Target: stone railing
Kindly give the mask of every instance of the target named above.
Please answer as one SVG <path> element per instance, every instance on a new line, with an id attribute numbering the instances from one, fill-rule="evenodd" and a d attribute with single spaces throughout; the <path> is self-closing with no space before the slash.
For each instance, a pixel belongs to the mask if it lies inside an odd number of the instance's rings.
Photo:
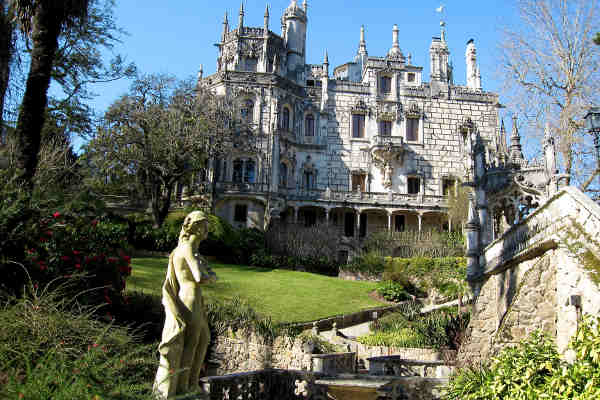
<path id="1" fill-rule="evenodd" d="M 446 378 L 454 371 L 454 364 L 446 361 L 433 361 L 405 359 L 397 355 L 391 356 L 373 357 L 367 359 L 369 362 L 369 375 L 376 375 L 411 376 Z"/>
<path id="2" fill-rule="evenodd" d="M 346 81 L 340 80 L 334 80 L 330 86 L 330 90 L 344 92 L 348 92 L 365 94 L 369 94 L 370 89 L 369 85 L 357 82 Z"/>
<path id="3" fill-rule="evenodd" d="M 306 200 L 330 202 L 332 201 L 361 203 L 378 204 L 383 205 L 388 204 L 396 208 L 409 207 L 409 206 L 420 205 L 427 207 L 434 207 L 444 209 L 447 205 L 447 200 L 446 196 L 413 194 L 370 192 L 344 191 L 339 191 L 316 189 L 307 190 L 305 189 L 280 189 L 280 194 L 286 196 L 288 200 L 297 201 L 302 201 Z"/>
<path id="4" fill-rule="evenodd" d="M 321 374 L 302 371 L 267 369 L 263 370 L 216 377 L 206 377 L 201 379 L 203 388 L 207 394 L 204 398 L 212 400 L 221 400 L 225 399 L 236 400 L 290 400 L 294 399 L 317 400 L 327 400 L 326 388 L 315 384 L 316 380 L 324 376 Z"/>
<path id="5" fill-rule="evenodd" d="M 217 182 L 216 187 L 217 191 L 222 192 L 232 192 L 255 193 L 263 193 L 269 191 L 269 185 L 265 183 L 252 183 L 230 182 Z"/>
<path id="6" fill-rule="evenodd" d="M 403 137 L 401 136 L 388 136 L 378 135 L 371 138 L 371 146 L 384 146 L 388 144 L 388 143 L 392 143 L 392 145 L 397 145 L 402 146 L 404 142 Z"/>
<path id="7" fill-rule="evenodd" d="M 400 91 L 400 95 L 402 96 L 417 97 L 428 97 L 430 89 L 428 86 L 403 86 Z"/>
<path id="8" fill-rule="evenodd" d="M 324 373 L 329 375 L 343 373 L 354 373 L 356 369 L 356 353 L 352 352 L 347 352 L 344 353 L 315 354 L 311 355 L 312 361 L 312 370 L 315 372 Z"/>

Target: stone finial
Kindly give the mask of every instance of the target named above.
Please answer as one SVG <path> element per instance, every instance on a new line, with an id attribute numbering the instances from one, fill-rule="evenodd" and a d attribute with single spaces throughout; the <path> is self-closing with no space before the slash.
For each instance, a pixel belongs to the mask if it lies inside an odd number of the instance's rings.
<path id="1" fill-rule="evenodd" d="M 365 30 L 364 25 L 362 25 L 360 31 L 360 39 L 358 53 L 360 55 L 368 55 L 367 48 L 366 49 Z"/>
<path id="2" fill-rule="evenodd" d="M 445 26 L 446 28 L 446 23 L 442 20 L 441 22 L 440 20 L 441 40 L 442 42 L 446 42 L 446 31 Z"/>
<path id="3" fill-rule="evenodd" d="M 277 53 L 276 53 L 273 60 L 273 68 L 272 72 L 276 75 L 279 69 L 279 58 Z"/>
<path id="4" fill-rule="evenodd" d="M 269 16 L 270 18 L 269 11 L 269 7 L 267 3 L 264 16 L 264 21 L 265 37 L 268 32 L 269 28 Z"/>
<path id="5" fill-rule="evenodd" d="M 470 39 L 467 44 L 465 55 L 466 61 L 466 69 L 467 87 L 474 89 L 478 88 L 477 83 L 477 51 L 473 39 Z"/>
<path id="6" fill-rule="evenodd" d="M 324 60 L 323 64 L 325 65 L 329 65 L 328 54 L 327 49 L 325 52 Z"/>
<path id="7" fill-rule="evenodd" d="M 410 52 L 407 57 L 407 65 L 412 65 L 412 55 Z"/>
<path id="8" fill-rule="evenodd" d="M 203 64 L 200 64 L 200 66 L 197 77 L 199 83 L 203 78 Z"/>
<path id="9" fill-rule="evenodd" d="M 475 198 L 473 194 L 471 192 L 469 195 L 469 203 L 468 216 L 467 223 L 479 226 L 479 223 L 478 214 L 476 210 Z"/>

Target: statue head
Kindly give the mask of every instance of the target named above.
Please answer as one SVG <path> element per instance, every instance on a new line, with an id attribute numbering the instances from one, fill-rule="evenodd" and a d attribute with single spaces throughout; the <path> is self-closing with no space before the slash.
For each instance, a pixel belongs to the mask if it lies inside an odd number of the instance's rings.
<path id="1" fill-rule="evenodd" d="M 179 238 L 179 242 L 188 239 L 190 236 L 195 235 L 199 236 L 201 240 L 205 239 L 208 234 L 208 218 L 206 214 L 202 211 L 194 211 L 189 213 L 184 220 L 180 233 Z"/>

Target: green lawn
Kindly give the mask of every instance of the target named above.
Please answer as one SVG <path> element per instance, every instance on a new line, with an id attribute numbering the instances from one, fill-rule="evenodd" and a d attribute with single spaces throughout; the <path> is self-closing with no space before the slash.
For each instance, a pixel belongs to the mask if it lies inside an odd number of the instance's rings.
<path id="1" fill-rule="evenodd" d="M 237 296 L 246 299 L 257 312 L 266 315 L 270 315 L 275 322 L 293 322 L 308 321 L 330 316 L 358 311 L 367 308 L 380 306 L 384 304 L 369 297 L 368 293 L 375 289 L 375 283 L 365 282 L 344 281 L 336 278 L 302 272 L 233 265 L 211 264 L 219 279 L 216 283 L 206 285 L 203 291 L 205 298 L 227 299 Z M 159 295 L 166 271 L 168 258 L 163 257 L 137 258 L 132 260 L 132 275 L 128 280 L 128 290 L 136 290 Z"/>

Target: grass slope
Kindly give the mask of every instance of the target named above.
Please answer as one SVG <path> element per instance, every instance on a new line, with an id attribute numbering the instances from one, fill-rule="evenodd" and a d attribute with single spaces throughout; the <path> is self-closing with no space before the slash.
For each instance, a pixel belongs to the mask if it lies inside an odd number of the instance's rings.
<path id="1" fill-rule="evenodd" d="M 206 285 L 203 292 L 206 299 L 228 299 L 238 296 L 247 300 L 256 311 L 262 314 L 271 316 L 274 322 L 296 322 L 307 321 L 339 314 L 355 312 L 366 308 L 384 305 L 369 297 L 368 293 L 375 289 L 375 283 L 346 281 L 320 275 L 302 272 L 276 269 L 268 269 L 244 266 L 213 264 L 213 269 L 220 279 L 215 283 Z M 128 279 L 128 289 L 152 293 L 159 295 L 166 271 L 168 259 L 163 256 L 153 258 L 137 258 L 132 260 L 133 274 Z"/>

